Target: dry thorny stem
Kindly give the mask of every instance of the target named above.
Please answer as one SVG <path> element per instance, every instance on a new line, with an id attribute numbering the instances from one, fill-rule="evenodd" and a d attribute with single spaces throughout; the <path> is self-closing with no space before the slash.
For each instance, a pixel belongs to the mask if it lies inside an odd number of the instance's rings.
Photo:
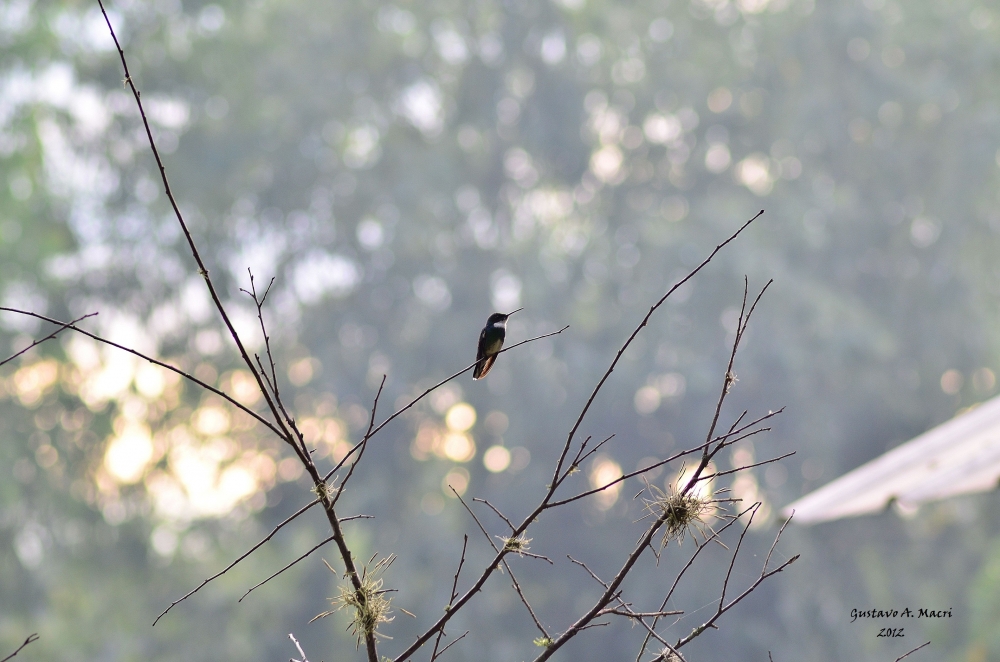
<path id="1" fill-rule="evenodd" d="M 737 597 L 725 602 L 729 582 L 742 542 L 760 504 L 748 507 L 710 535 L 702 531 L 704 539 L 678 575 L 659 609 L 637 612 L 622 596 L 622 583 L 648 548 L 659 558 L 652 541 L 666 526 L 663 543 L 678 533 L 700 525 L 701 509 L 684 506 L 697 503 L 697 483 L 781 459 L 785 456 L 723 472 L 704 474 L 711 461 L 722 449 L 770 429 L 759 425 L 781 412 L 769 412 L 742 426 L 745 411 L 725 434 L 715 434 L 724 403 L 735 380 L 732 364 L 752 313 L 767 285 L 748 308 L 746 286 L 739 322 L 721 392 L 705 442 L 623 476 L 609 484 L 557 500 L 554 494 L 584 461 L 612 439 L 613 435 L 588 448 L 591 437 L 575 444 L 576 436 L 587 413 L 628 347 L 670 295 L 696 275 L 726 246 L 762 215 L 762 210 L 716 247 L 708 257 L 655 302 L 619 350 L 585 403 L 558 454 L 552 478 L 539 503 L 517 525 L 490 502 L 478 499 L 503 520 L 509 530 L 498 545 L 466 501 L 456 494 L 488 541 L 495 554 L 463 593 L 457 587 L 465 563 L 468 537 L 464 537 L 461 556 L 445 612 L 393 660 L 405 661 L 433 637 L 432 662 L 465 635 L 440 648 L 448 622 L 478 593 L 495 571 L 506 571 L 520 599 L 540 633 L 536 643 L 543 648 L 535 662 L 546 659 L 583 630 L 608 624 L 599 618 L 619 616 L 641 625 L 646 632 L 640 655 L 652 638 L 665 647 L 657 659 L 684 659 L 678 650 L 703 632 L 765 580 L 797 560 L 797 555 L 769 572 L 766 560 L 758 578 Z M 384 375 L 375 398 L 367 431 L 345 456 L 325 474 L 319 471 L 291 412 L 286 408 L 278 383 L 276 366 L 262 311 L 271 285 L 259 294 L 251 272 L 249 294 L 257 309 L 265 356 L 250 355 L 230 319 L 171 190 L 137 88 L 131 76 L 125 56 L 107 16 L 102 0 L 98 0 L 124 69 L 126 83 L 134 97 L 168 199 L 216 309 L 235 344 L 242 361 L 253 376 L 266 405 L 267 415 L 256 412 L 222 391 L 179 368 L 103 338 L 78 326 L 90 314 L 66 323 L 27 311 L 5 308 L 0 309 L 45 320 L 58 327 L 48 335 L 35 341 L 20 354 L 68 329 L 127 352 L 176 373 L 220 397 L 252 417 L 288 445 L 302 463 L 311 480 L 316 497 L 275 527 L 266 537 L 232 563 L 171 604 L 156 620 L 247 557 L 283 528 L 317 504 L 323 507 L 333 535 L 246 592 L 243 597 L 331 541 L 336 544 L 350 587 L 342 587 L 338 603 L 353 609 L 359 646 L 363 641 L 369 662 L 379 662 L 376 639 L 378 622 L 387 622 L 388 600 L 375 577 L 389 566 L 392 556 L 357 567 L 342 530 L 342 523 L 369 516 L 338 517 L 336 506 L 373 436 L 436 389 L 474 368 L 475 362 L 429 388 L 376 425 L 376 409 L 386 381 Z M 527 529 L 544 511 L 574 502 L 686 456 L 700 453 L 699 464 L 686 483 L 670 494 L 661 493 L 645 503 L 653 519 L 614 577 L 605 583 L 582 562 L 570 559 L 585 568 L 602 587 L 601 595 L 587 611 L 559 635 L 551 635 L 532 608 L 506 558 L 510 554 L 553 562 L 545 556 L 529 552 Z M 674 590 L 701 550 L 749 513 L 723 584 L 718 606 L 711 619 L 671 645 L 656 629 L 661 618 L 682 613 L 665 607 Z M 567 327 L 516 343 L 500 351 L 508 351 L 523 344 L 562 333 Z M 349 460 L 351 466 L 339 483 L 334 476 Z"/>

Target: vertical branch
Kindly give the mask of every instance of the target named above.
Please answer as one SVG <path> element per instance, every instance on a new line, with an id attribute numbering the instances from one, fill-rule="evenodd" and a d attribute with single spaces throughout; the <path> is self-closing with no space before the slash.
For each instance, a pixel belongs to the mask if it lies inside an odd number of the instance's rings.
<path id="1" fill-rule="evenodd" d="M 127 63 L 124 52 L 114 31 L 102 0 L 97 0 L 118 52 L 125 75 L 125 82 L 131 89 L 139 111 L 152 153 L 156 162 L 166 194 L 178 222 L 184 234 L 192 255 L 197 264 L 199 274 L 203 277 L 215 306 L 235 343 L 244 362 L 256 380 L 259 388 L 267 403 L 278 426 L 282 428 L 284 440 L 293 445 L 291 433 L 282 422 L 277 409 L 258 372 L 229 317 L 222 303 L 203 260 L 171 190 L 163 163 L 155 144 L 149 123 L 140 99 L 140 93 L 133 81 Z"/>
<path id="2" fill-rule="evenodd" d="M 637 335 L 648 323 L 653 314 L 666 300 L 672 294 L 680 287 L 692 278 L 708 264 L 722 248 L 732 241 L 765 212 L 761 210 L 758 214 L 744 223 L 740 228 L 727 239 L 718 245 L 709 256 L 686 276 L 669 289 L 656 303 L 651 306 L 648 312 L 617 353 L 607 371 L 599 381 L 581 411 L 568 436 L 556 465 L 552 484 L 557 484 L 560 472 L 575 435 L 578 430 L 596 397 L 615 368 L 620 359 Z"/>
<path id="3" fill-rule="evenodd" d="M 468 540 L 468 536 L 466 533 L 463 537 L 463 543 L 461 555 L 458 567 L 454 576 L 453 583 L 450 594 L 448 608 L 454 600 L 457 594 L 457 584 L 463 565 L 464 567 Z M 441 640 L 445 633 L 443 626 L 438 632 L 435 641 L 430 661 L 435 662 L 439 654 L 439 648 Z"/>
<path id="4" fill-rule="evenodd" d="M 289 662 L 309 662 L 309 661 L 303 649 L 298 641 L 295 637 L 293 633 L 289 633 L 289 637 L 291 641 L 292 641 L 301 657 L 301 660 L 292 660 Z"/>
<path id="5" fill-rule="evenodd" d="M 589 409 L 624 353 L 638 334 L 648 323 L 653 314 L 677 289 L 696 275 L 726 246 L 763 214 L 762 210 L 716 247 L 709 256 L 686 276 L 669 289 L 650 309 L 616 354 L 611 364 L 594 389 L 569 432 L 558 457 L 552 478 L 540 502 L 511 533 L 511 537 L 517 537 L 524 533 L 542 512 L 553 506 L 552 502 L 555 492 L 561 484 L 572 472 L 563 468 L 575 437 Z M 478 592 L 511 550 L 505 545 L 493 558 L 473 584 L 452 606 L 395 658 L 395 662 L 402 662 L 408 659 L 441 628 Z M 615 579 L 615 588 L 592 612 L 582 617 L 574 624 L 572 633 L 568 631 L 551 643 L 537 660 L 547 659 L 559 647 L 578 632 L 590 626 L 597 613 L 608 604 L 617 588 L 627 575 L 666 519 L 665 513 L 654 522 L 644 535 L 639 545 L 628 558 L 620 573 Z"/>
<path id="6" fill-rule="evenodd" d="M 688 493 L 701 478 L 701 475 L 714 455 L 726 445 L 723 441 L 713 450 L 709 449 L 716 429 L 723 405 L 736 378 L 733 369 L 737 352 L 750 318 L 762 296 L 773 282 L 771 278 L 759 292 L 748 312 L 746 308 L 748 289 L 748 281 L 745 276 L 743 303 L 738 321 L 736 334 L 733 344 L 722 388 L 708 433 L 701 460 L 698 466 L 682 490 L 684 494 Z"/>
<path id="7" fill-rule="evenodd" d="M 102 0 L 97 0 L 118 52 L 125 75 L 125 82 L 131 90 L 138 108 L 150 147 L 159 170 L 165 193 L 184 235 L 193 258 L 197 264 L 199 274 L 203 277 L 213 302 L 236 345 L 243 361 L 253 376 L 279 430 L 279 437 L 293 448 L 308 471 L 317 491 L 333 533 L 348 576 L 360 601 L 365 600 L 360 578 L 334 508 L 334 501 L 326 489 L 325 482 L 316 470 L 308 451 L 301 442 L 302 436 L 278 399 L 276 389 L 273 397 L 266 384 L 267 374 L 263 367 L 255 365 L 227 313 L 170 187 L 162 160 L 156 147 L 152 132 L 141 101 L 140 94 L 132 79 L 124 52 L 114 31 Z M 369 662 L 378 662 L 374 633 L 364 633 Z M 276 383 L 271 386 L 277 389 Z"/>

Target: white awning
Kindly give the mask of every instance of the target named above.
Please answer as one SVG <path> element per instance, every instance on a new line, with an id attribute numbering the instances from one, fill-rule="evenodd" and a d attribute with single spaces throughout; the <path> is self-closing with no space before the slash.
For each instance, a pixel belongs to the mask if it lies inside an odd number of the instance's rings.
<path id="1" fill-rule="evenodd" d="M 781 513 L 788 518 L 794 509 L 794 523 L 807 524 L 878 512 L 884 509 L 895 499 L 903 509 L 914 509 L 921 504 L 963 494 L 987 491 L 997 488 L 1000 477 L 1000 396 L 979 405 L 878 457 L 785 507 Z"/>

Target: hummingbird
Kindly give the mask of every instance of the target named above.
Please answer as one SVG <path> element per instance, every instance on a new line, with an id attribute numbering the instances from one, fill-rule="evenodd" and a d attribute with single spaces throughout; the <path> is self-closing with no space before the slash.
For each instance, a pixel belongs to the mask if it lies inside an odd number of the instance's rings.
<path id="1" fill-rule="evenodd" d="M 520 308 L 507 314 L 497 313 L 490 315 L 485 326 L 481 332 L 479 339 L 477 355 L 477 362 L 473 374 L 473 379 L 477 380 L 485 377 L 492 367 L 496 359 L 497 353 L 501 350 L 505 337 L 505 330 L 508 317 L 523 309 Z"/>

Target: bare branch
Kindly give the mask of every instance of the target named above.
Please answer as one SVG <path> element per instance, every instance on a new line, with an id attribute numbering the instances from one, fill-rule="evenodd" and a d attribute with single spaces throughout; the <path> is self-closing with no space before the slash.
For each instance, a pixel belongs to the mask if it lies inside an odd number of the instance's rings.
<path id="1" fill-rule="evenodd" d="M 199 274 L 203 277 L 215 306 L 235 343 L 244 362 L 254 377 L 275 419 L 277 426 L 283 427 L 278 411 L 260 376 L 231 321 L 224 307 L 198 249 L 171 190 L 163 163 L 155 144 L 150 126 L 140 99 L 140 94 L 131 76 L 124 53 L 111 24 L 102 0 L 98 0 L 104 18 L 119 54 L 125 75 L 125 82 L 131 89 L 140 114 L 150 147 L 159 170 L 165 193 L 170 203 L 176 218 L 185 236 L 191 253 L 197 264 Z M 291 432 L 284 428 L 279 436 L 291 444 Z"/>
<path id="2" fill-rule="evenodd" d="M 761 290 L 747 311 L 748 280 L 745 276 L 745 282 L 743 302 L 738 322 L 737 329 L 721 391 L 707 436 L 701 461 L 682 490 L 685 494 L 692 489 L 713 457 L 723 448 L 723 444 L 719 444 L 715 449 L 710 451 L 710 447 L 724 402 L 736 378 L 733 370 L 736 354 L 750 318 L 762 296 L 773 282 L 773 279 L 769 280 Z"/>
<path id="3" fill-rule="evenodd" d="M 274 402 L 293 434 L 289 442 L 296 450 L 304 465 L 308 467 L 312 461 L 303 436 L 297 427 L 293 416 L 288 412 L 280 395 L 275 363 L 270 345 L 270 338 L 266 330 L 262 312 L 263 305 L 275 279 L 272 277 L 262 297 L 258 298 L 255 285 L 255 281 L 252 271 L 248 268 L 251 285 L 251 291 L 240 289 L 252 297 L 256 306 L 258 319 L 265 345 L 266 355 L 269 361 L 270 369 L 270 377 L 262 362 L 259 355 L 254 355 L 263 380 L 273 394 Z"/>
<path id="4" fill-rule="evenodd" d="M 717 531 L 713 531 L 713 534 L 697 547 L 695 552 L 676 576 L 669 590 L 663 600 L 659 608 L 661 610 L 665 609 L 667 604 L 678 586 L 680 581 L 693 564 L 696 559 L 701 552 L 708 547 L 711 542 L 718 540 L 722 533 L 735 524 L 739 519 L 754 507 L 750 506 L 731 519 Z M 649 637 L 645 638 L 636 659 L 638 662 L 649 641 Z M 655 628 L 658 618 L 654 618 L 652 627 Z"/>
<path id="5" fill-rule="evenodd" d="M 931 641 L 928 641 L 923 644 L 915 648 L 896 659 L 895 662 L 899 662 L 913 653 L 929 645 L 930 645 Z"/>
<path id="6" fill-rule="evenodd" d="M 293 659 L 289 662 L 309 662 L 309 661 L 300 644 L 297 640 L 292 633 L 289 633 L 289 637 L 294 644 L 296 648 L 301 656 L 301 660 L 295 660 Z"/>
<path id="7" fill-rule="evenodd" d="M 700 476 L 700 480 L 709 480 L 713 478 L 729 475 L 753 468 L 776 462 L 796 454 L 795 450 L 777 457 L 728 470 Z"/>
<path id="8" fill-rule="evenodd" d="M 793 510 L 788 517 L 782 524 L 773 542 L 765 559 L 762 572 L 766 570 L 771 556 L 785 528 L 794 516 L 795 511 Z"/>
<path id="9" fill-rule="evenodd" d="M 361 448 L 356 459 L 352 463 L 348 473 L 340 484 L 331 503 L 331 507 L 336 504 L 343 492 L 345 486 L 363 456 L 368 441 L 372 436 L 374 423 L 378 402 L 386 381 L 386 375 L 383 375 L 379 388 L 374 399 L 368 429 L 361 442 Z"/>
<path id="10" fill-rule="evenodd" d="M 301 508 L 279 524 L 263 539 L 221 571 L 203 581 L 200 585 L 169 605 L 153 622 L 153 626 L 176 605 L 193 595 L 210 582 L 224 574 L 267 542 L 282 528 L 306 512 L 315 505 L 321 502 L 317 498 Z"/>
<path id="11" fill-rule="evenodd" d="M 614 438 L 615 434 L 611 434 L 600 442 L 595 447 L 584 453 L 586 444 L 590 437 L 585 440 L 571 465 L 566 471 L 563 476 L 563 479 L 576 468 L 581 464 L 589 457 L 595 453 L 604 445 Z"/>
<path id="12" fill-rule="evenodd" d="M 646 622 L 645 618 L 633 611 L 630 605 L 626 603 L 619 596 L 618 601 L 623 612 L 627 612 L 624 615 L 630 616 L 634 622 L 638 622 L 647 632 L 647 638 L 651 637 L 656 639 L 660 643 L 665 646 L 669 647 L 670 645 L 663 637 L 656 633 L 652 626 Z M 669 613 L 671 612 L 650 612 L 650 614 L 667 614 L 676 615 L 684 612 Z M 653 615 L 654 620 L 660 616 Z"/>
<path id="13" fill-rule="evenodd" d="M 766 564 L 770 557 L 770 551 L 762 569 L 760 576 L 746 589 L 739 595 L 727 604 L 723 605 L 721 601 L 714 615 L 707 621 L 692 631 L 689 635 L 678 641 L 675 647 L 680 648 L 689 643 L 707 629 L 716 627 L 715 621 L 756 589 L 766 579 L 782 571 L 796 561 L 801 555 L 795 555 L 770 572 L 766 570 Z M 779 540 L 784 529 L 784 524 L 779 531 L 772 546 L 772 550 Z M 739 550 L 738 547 L 733 556 L 733 563 Z M 732 569 L 732 565 L 730 565 L 730 574 Z M 727 583 L 729 576 L 727 572 Z"/>
<path id="14" fill-rule="evenodd" d="M 566 557 L 573 563 L 582 567 L 589 573 L 591 577 L 605 588 L 608 587 L 607 583 L 602 580 L 583 562 L 576 559 L 569 555 Z"/>
<path id="15" fill-rule="evenodd" d="M 432 660 L 441 655 L 446 651 L 452 646 L 469 634 L 468 630 L 465 632 L 438 652 Z"/>
<path id="16" fill-rule="evenodd" d="M 596 627 L 601 627 L 606 626 L 610 624 L 609 622 L 593 622 L 585 625 L 579 628 L 580 631 Z"/>
<path id="17" fill-rule="evenodd" d="M 730 561 L 729 567 L 725 576 L 719 602 L 719 609 L 721 609 L 725 603 L 725 597 L 731 575 L 743 541 L 761 505 L 758 501 L 752 507 L 748 521 L 740 536 L 736 547 Z"/>
<path id="18" fill-rule="evenodd" d="M 472 369 L 477 365 L 477 361 L 430 387 L 394 413 L 372 430 L 369 436 L 374 436 L 390 422 L 415 405 L 421 400 L 435 390 Z M 567 325 L 557 331 L 541 335 L 522 341 L 501 349 L 498 353 L 503 353 L 530 342 L 557 335 L 568 329 L 570 325 Z M 325 480 L 327 480 L 361 447 L 365 440 L 364 439 L 356 444 L 335 467 L 326 474 Z"/>
<path id="19" fill-rule="evenodd" d="M 25 641 L 12 653 L 1 660 L 0 662 L 7 662 L 13 658 L 23 649 L 30 644 L 38 640 L 39 636 L 36 632 L 27 637 Z"/>
<path id="20" fill-rule="evenodd" d="M 610 614 L 623 616 L 638 620 L 647 617 L 655 617 L 657 618 L 672 615 L 679 615 L 685 612 L 682 610 L 660 611 L 654 612 L 636 612 L 629 610 L 625 610 L 618 608 L 604 608 L 598 615 Z"/>
<path id="21" fill-rule="evenodd" d="M 449 599 L 449 604 L 445 609 L 449 609 L 457 594 L 457 583 L 463 566 L 465 562 L 465 558 L 468 540 L 468 535 L 464 533 L 462 551 L 459 564 L 454 577 Z M 441 640 L 445 633 L 443 627 L 438 631 L 430 661 L 434 662 L 439 654 L 438 650 Z"/>
<path id="22" fill-rule="evenodd" d="M 238 601 L 239 603 L 250 594 L 254 590 L 262 586 L 307 557 L 328 543 L 334 540 L 334 536 L 330 536 L 316 545 L 312 548 L 264 580 L 250 588 Z"/>
<path id="23" fill-rule="evenodd" d="M 764 212 L 761 211 L 715 248 L 709 257 L 669 290 L 650 310 L 617 353 L 610 367 L 598 383 L 573 426 L 562 449 L 553 474 L 553 478 L 542 500 L 524 519 L 511 535 L 518 536 L 524 532 L 541 512 L 545 510 L 564 476 L 562 470 L 574 438 L 589 408 L 625 351 L 653 314 L 670 295 L 707 265 L 722 248 L 732 241 Z M 395 662 L 401 662 L 409 658 L 458 612 L 482 587 L 499 565 L 509 550 L 502 548 L 484 569 L 479 577 L 457 602 L 409 646 L 395 658 Z M 615 579 L 615 588 L 593 609 L 594 613 L 608 604 L 617 587 L 628 573 L 663 522 L 662 516 L 650 528 L 637 548 L 628 558 L 620 573 Z M 537 662 L 547 658 L 567 640 L 576 634 L 581 627 L 593 619 L 593 614 L 587 613 L 571 629 L 564 633 L 537 658 Z M 431 388 L 420 397 L 430 393 Z"/>
<path id="24" fill-rule="evenodd" d="M 273 432 L 283 438 L 282 433 L 272 423 L 219 389 L 176 367 L 151 357 L 133 349 L 104 338 L 81 328 L 72 322 L 67 323 L 36 313 L 12 308 L 0 307 L 0 311 L 12 312 L 32 317 L 65 327 L 97 341 L 131 354 L 160 367 L 164 368 L 181 376 L 224 399 L 228 402 L 267 427 Z"/>
<path id="25" fill-rule="evenodd" d="M 732 241 L 752 223 L 763 214 L 765 210 L 761 210 L 758 214 L 746 222 L 734 233 L 727 239 L 718 245 L 707 258 L 673 286 L 651 307 L 648 312 L 617 353 L 607 371 L 599 381 L 581 411 L 569 433 L 556 466 L 552 481 L 553 486 L 557 484 L 566 456 L 570 448 L 573 439 L 599 392 L 617 365 L 620 359 L 637 335 L 648 323 L 654 312 L 665 302 L 667 298 L 704 268 L 715 256 L 720 250 Z"/>
<path id="26" fill-rule="evenodd" d="M 497 516 L 504 520 L 504 521 L 509 527 L 513 531 L 516 529 L 515 525 L 494 506 L 487 500 L 477 498 L 473 498 L 473 502 L 479 502 L 483 503 L 493 510 Z"/>
<path id="27" fill-rule="evenodd" d="M 537 628 L 546 640 L 551 638 L 538 618 L 523 592 L 505 558 L 501 557 L 501 562 L 511 578 L 512 583 L 515 590 L 528 611 Z M 497 547 L 481 522 L 454 487 L 449 485 L 449 487 L 472 517 L 496 553 L 509 552 L 520 553 L 511 546 L 506 544 L 501 548 Z M 511 541 L 514 537 L 512 534 Z"/>
<path id="28" fill-rule="evenodd" d="M 60 333 L 65 330 L 73 327 L 73 325 L 87 318 L 99 315 L 95 312 L 84 315 L 68 323 L 64 323 L 60 324 L 59 328 L 43 338 L 36 340 L 29 345 L 18 352 L 5 359 L 0 362 L 0 367 L 29 351 L 35 347 L 51 339 L 53 339 Z M 0 308 L 0 310 L 12 310 L 5 308 Z M 17 312 L 24 312 L 22 311 L 14 311 Z"/>
<path id="29" fill-rule="evenodd" d="M 280 401 L 280 397 L 277 387 L 277 381 L 275 364 L 269 342 L 270 338 L 266 331 L 265 325 L 262 315 L 262 309 L 268 294 L 276 278 L 272 277 L 262 297 L 258 300 L 252 271 L 248 268 L 248 273 L 251 283 L 251 292 L 241 288 L 242 291 L 250 295 L 253 299 L 257 310 L 259 323 L 265 344 L 266 353 L 270 362 L 271 374 L 271 381 L 276 401 Z"/>

